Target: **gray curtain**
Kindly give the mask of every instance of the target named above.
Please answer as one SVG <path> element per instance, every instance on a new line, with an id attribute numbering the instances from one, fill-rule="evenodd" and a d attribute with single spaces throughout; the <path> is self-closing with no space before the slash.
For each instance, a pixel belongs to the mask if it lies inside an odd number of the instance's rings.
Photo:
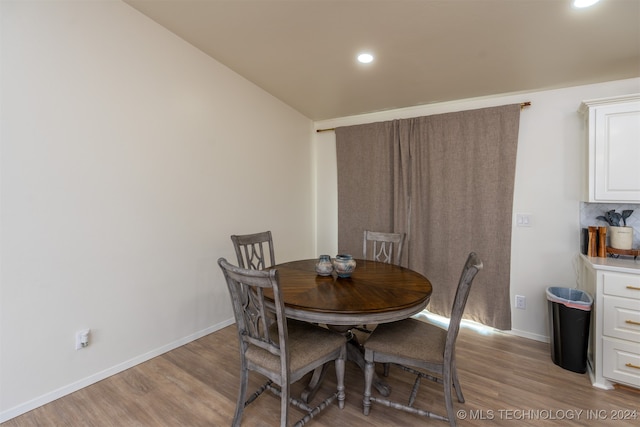
<path id="1" fill-rule="evenodd" d="M 361 254 L 363 229 L 408 233 L 402 264 L 427 276 L 435 288 L 428 308 L 431 312 L 449 316 L 458 279 L 467 254 L 476 251 L 484 262 L 484 270 L 476 277 L 464 317 L 501 329 L 511 329 L 511 320 L 509 291 L 512 206 L 520 106 L 516 104 L 505 106 L 340 128 L 336 129 L 338 168 L 338 192 L 339 248 L 343 251 Z"/>
<path id="2" fill-rule="evenodd" d="M 362 258 L 363 233 L 365 229 L 380 231 L 390 231 L 394 229 L 393 211 L 396 204 L 393 172 L 396 159 L 395 122 L 384 122 L 336 129 L 336 137 L 343 135 L 341 143 L 337 144 L 338 204 L 338 229 L 339 233 L 338 252 L 351 254 L 356 258 Z M 347 141 L 358 141 L 354 145 Z"/>

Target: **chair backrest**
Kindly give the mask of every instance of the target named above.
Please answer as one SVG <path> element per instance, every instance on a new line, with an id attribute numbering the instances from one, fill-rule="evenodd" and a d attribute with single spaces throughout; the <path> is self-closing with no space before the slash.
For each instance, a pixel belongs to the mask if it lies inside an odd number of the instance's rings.
<path id="1" fill-rule="evenodd" d="M 275 265 L 274 249 L 271 231 L 243 235 L 232 235 L 231 237 L 235 250 L 239 267 L 249 269 L 260 270 Z M 268 260 L 266 257 L 268 254 Z"/>
<path id="2" fill-rule="evenodd" d="M 406 235 L 405 233 L 388 233 L 365 230 L 363 244 L 363 258 L 371 260 L 400 265 L 401 261 L 402 251 Z"/>
<path id="3" fill-rule="evenodd" d="M 473 281 L 476 275 L 483 267 L 483 263 L 475 252 L 471 252 L 468 256 L 462 271 L 458 284 L 454 300 L 446 340 L 444 360 L 451 360 L 454 353 L 455 343 L 459 330 L 462 317 Z"/>
<path id="4" fill-rule="evenodd" d="M 241 346 L 242 358 L 250 345 L 254 345 L 266 350 L 273 354 L 282 358 L 282 368 L 288 372 L 288 351 L 286 345 L 288 334 L 283 302 L 280 291 L 278 272 L 274 269 L 263 271 L 237 267 L 229 263 L 223 258 L 219 258 L 218 263 L 223 272 L 231 298 Z M 269 315 L 269 310 L 266 305 L 264 294 L 265 290 L 272 290 L 278 333 L 277 340 L 269 334 L 271 333 L 269 326 L 272 322 Z"/>

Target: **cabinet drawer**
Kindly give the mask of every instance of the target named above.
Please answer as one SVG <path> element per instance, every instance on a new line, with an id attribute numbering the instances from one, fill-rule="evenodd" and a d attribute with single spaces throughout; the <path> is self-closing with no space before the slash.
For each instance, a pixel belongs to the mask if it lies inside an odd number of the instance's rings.
<path id="1" fill-rule="evenodd" d="M 627 274 L 621 273 L 605 272 L 603 275 L 603 290 L 604 294 L 624 297 L 636 299 L 640 299 L 640 275 Z"/>
<path id="2" fill-rule="evenodd" d="M 615 382 L 619 382 L 640 388 L 640 346 L 636 343 L 607 338 L 603 338 L 603 376 Z"/>
<path id="3" fill-rule="evenodd" d="M 638 352 L 640 352 L 640 300 L 628 299 L 617 297 L 606 296 L 603 298 L 604 306 L 604 316 L 603 335 L 633 341 L 638 343 Z"/>

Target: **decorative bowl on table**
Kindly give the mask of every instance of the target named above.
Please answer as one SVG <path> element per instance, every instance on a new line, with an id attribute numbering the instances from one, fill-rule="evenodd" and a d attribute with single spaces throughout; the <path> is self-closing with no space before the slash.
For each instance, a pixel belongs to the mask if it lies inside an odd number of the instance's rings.
<path id="1" fill-rule="evenodd" d="M 356 262 L 351 255 L 347 254 L 338 254 L 333 261 L 333 267 L 337 275 L 341 278 L 349 278 L 356 267 Z"/>
<path id="2" fill-rule="evenodd" d="M 333 271 L 333 265 L 331 259 L 329 255 L 321 255 L 316 263 L 315 268 L 316 273 L 321 276 L 330 276 Z"/>

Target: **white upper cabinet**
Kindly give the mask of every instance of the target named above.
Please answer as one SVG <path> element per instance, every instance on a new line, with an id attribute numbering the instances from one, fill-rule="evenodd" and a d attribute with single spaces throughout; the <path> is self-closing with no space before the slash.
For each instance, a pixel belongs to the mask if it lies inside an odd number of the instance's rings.
<path id="1" fill-rule="evenodd" d="M 588 146 L 588 178 L 585 201 L 592 202 L 640 203 L 640 94 L 584 101 L 578 110 L 584 115 L 587 122 Z"/>

